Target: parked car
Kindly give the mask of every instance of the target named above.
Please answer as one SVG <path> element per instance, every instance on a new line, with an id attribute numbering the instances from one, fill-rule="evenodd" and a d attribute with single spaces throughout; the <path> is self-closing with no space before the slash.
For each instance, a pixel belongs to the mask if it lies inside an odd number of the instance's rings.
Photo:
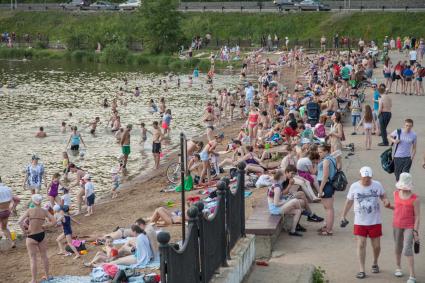
<path id="1" fill-rule="evenodd" d="M 291 10 L 295 8 L 294 3 L 293 4 L 292 0 L 274 0 L 274 3 L 280 11 L 284 11 L 283 10 L 287 11 Z"/>
<path id="2" fill-rule="evenodd" d="M 90 1 L 86 0 L 72 0 L 66 3 L 61 3 L 60 6 L 65 9 L 74 9 L 84 7 L 86 7 L 90 5 Z"/>
<path id="3" fill-rule="evenodd" d="M 320 1 L 316 0 L 305 0 L 298 3 L 296 3 L 295 6 L 298 7 L 299 10 L 306 11 L 330 11 L 330 6 L 325 4 L 320 3 Z"/>
<path id="4" fill-rule="evenodd" d="M 88 7 L 82 7 L 82 9 L 97 10 L 117 10 L 118 8 L 118 6 L 117 5 L 107 1 L 98 1 L 96 2 L 95 2 Z"/>
<path id="5" fill-rule="evenodd" d="M 119 3 L 119 8 L 125 10 L 132 10 L 137 8 L 141 6 L 141 1 L 139 0 L 128 0 L 127 2 L 120 4 Z"/>

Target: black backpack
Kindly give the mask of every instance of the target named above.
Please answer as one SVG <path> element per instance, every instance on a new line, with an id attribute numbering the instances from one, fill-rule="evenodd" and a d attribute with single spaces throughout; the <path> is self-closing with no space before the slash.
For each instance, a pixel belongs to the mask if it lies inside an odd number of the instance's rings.
<path id="1" fill-rule="evenodd" d="M 314 126 L 319 121 L 320 115 L 320 107 L 318 103 L 314 102 L 308 102 L 306 106 L 308 120 L 311 125 Z"/>
<path id="2" fill-rule="evenodd" d="M 390 174 L 394 173 L 394 162 L 392 148 L 391 146 L 390 148 L 386 149 L 380 156 L 381 161 L 381 165 L 384 170 L 385 171 Z M 398 139 L 400 139 L 401 131 L 401 129 L 397 129 L 397 133 Z M 398 147 L 398 143 L 394 151 L 394 155 L 396 152 Z"/>
<path id="3" fill-rule="evenodd" d="M 336 170 L 336 172 L 333 178 L 329 180 L 331 181 L 330 182 L 335 191 L 344 191 L 346 188 L 348 184 L 348 182 L 345 173 L 341 170 L 337 169 L 337 167 L 335 163 L 330 159 L 328 159 L 334 166 Z"/>

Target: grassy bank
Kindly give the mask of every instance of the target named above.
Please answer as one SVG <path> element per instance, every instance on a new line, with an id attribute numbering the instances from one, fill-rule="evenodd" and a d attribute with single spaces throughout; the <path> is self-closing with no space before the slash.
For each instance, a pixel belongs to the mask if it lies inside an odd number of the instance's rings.
<path id="1" fill-rule="evenodd" d="M 276 34 L 281 37 L 287 36 L 293 39 L 300 39 L 319 38 L 323 33 L 329 37 L 336 32 L 355 38 L 362 37 L 369 39 L 382 39 L 385 35 L 396 36 L 416 35 L 417 37 L 425 35 L 425 30 L 421 27 L 425 26 L 425 13 L 387 12 L 358 12 L 349 14 L 313 12 L 309 13 L 298 13 L 286 15 L 261 13 L 262 14 L 218 13 L 185 13 L 182 22 L 182 31 L 188 40 L 194 35 L 204 35 L 208 32 L 212 33 L 213 39 L 251 39 L 258 42 L 261 36 L 267 34 Z M 79 12 L 73 13 L 56 11 L 42 12 L 22 12 L 0 11 L 0 23 L 1 31 L 14 31 L 19 35 L 40 33 L 48 36 L 50 40 L 59 40 L 64 42 L 72 36 L 79 37 L 82 42 L 89 43 L 90 48 L 95 48 L 94 43 L 98 41 L 106 45 L 112 42 L 120 42 L 128 44 L 132 42 L 142 42 L 142 19 L 138 13 L 107 13 L 83 13 Z"/>
<path id="2" fill-rule="evenodd" d="M 203 72 L 208 72 L 210 65 L 209 59 L 205 58 L 194 58 L 187 60 L 182 60 L 172 55 L 155 55 L 139 53 L 127 52 L 129 51 L 119 52 L 115 50 L 108 51 L 106 48 L 102 53 L 95 53 L 94 51 L 80 50 L 72 51 L 44 49 L 12 48 L 0 47 L 0 58 L 5 59 L 12 59 L 45 60 L 61 60 L 74 62 L 89 63 L 118 64 L 124 64 L 134 66 L 146 67 L 148 69 L 162 70 L 167 71 L 169 70 L 176 71 L 192 69 L 197 66 Z M 232 62 L 228 63 L 218 62 L 216 64 L 217 68 L 226 68 L 229 64 L 236 68 L 241 66 L 241 62 Z"/>

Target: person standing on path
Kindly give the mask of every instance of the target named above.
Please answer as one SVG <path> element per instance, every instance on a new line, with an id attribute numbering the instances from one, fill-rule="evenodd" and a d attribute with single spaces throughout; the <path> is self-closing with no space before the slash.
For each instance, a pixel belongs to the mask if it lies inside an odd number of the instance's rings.
<path id="1" fill-rule="evenodd" d="M 357 252 L 360 270 L 357 274 L 355 278 L 362 279 L 366 277 L 365 268 L 366 246 L 368 236 L 370 238 L 373 250 L 373 258 L 372 273 L 379 273 L 378 259 L 380 254 L 380 238 L 382 235 L 382 222 L 379 202 L 379 198 L 387 208 L 390 204 L 383 187 L 379 181 L 372 180 L 373 173 L 370 167 L 365 166 L 360 169 L 360 180 L 352 184 L 349 190 L 341 218 L 341 226 L 345 227 L 348 223 L 346 216 L 352 205 L 354 204 L 354 228 L 353 233 L 356 237 L 357 241 Z"/>
<path id="2" fill-rule="evenodd" d="M 130 133 L 132 129 L 132 125 L 130 124 L 128 124 L 121 138 L 120 144 L 122 149 L 123 159 L 123 168 L 127 168 L 126 167 L 128 161 L 128 157 L 131 151 L 130 148 Z"/>
<path id="3" fill-rule="evenodd" d="M 401 267 L 401 253 L 407 258 L 410 276 L 406 283 L 416 283 L 414 267 L 414 259 L 413 246 L 414 242 L 419 242 L 419 234 L 418 234 L 420 219 L 420 201 L 418 196 L 412 192 L 413 187 L 412 180 L 412 176 L 408 173 L 401 173 L 400 179 L 396 184 L 397 189 L 394 193 L 394 206 L 391 205 L 387 207 L 394 210 L 393 219 L 393 231 L 395 244 L 396 268 L 394 275 L 397 277 L 402 277 L 403 275 Z"/>
<path id="4" fill-rule="evenodd" d="M 23 186 L 25 189 L 25 186 L 31 190 L 31 194 L 39 193 L 40 192 L 43 179 L 45 179 L 45 172 L 44 165 L 38 162 L 40 158 L 36 155 L 32 155 L 31 162 L 31 164 L 27 165 L 25 178 Z M 45 183 L 46 188 L 47 187 L 47 183 Z"/>
<path id="5" fill-rule="evenodd" d="M 386 92 L 386 90 L 385 85 L 381 84 L 378 89 L 379 94 L 380 93 L 381 97 L 379 100 L 378 116 L 382 140 L 383 141 L 377 145 L 381 146 L 388 146 L 389 144 L 387 134 L 387 127 L 391 119 L 392 100 Z"/>
<path id="6" fill-rule="evenodd" d="M 412 131 L 413 125 L 413 119 L 406 119 L 405 122 L 404 129 L 400 130 L 396 130 L 391 133 L 389 139 L 397 147 L 394 151 L 394 172 L 397 182 L 401 173 L 406 172 L 410 172 L 411 165 L 416 153 L 417 136 L 415 132 Z"/>

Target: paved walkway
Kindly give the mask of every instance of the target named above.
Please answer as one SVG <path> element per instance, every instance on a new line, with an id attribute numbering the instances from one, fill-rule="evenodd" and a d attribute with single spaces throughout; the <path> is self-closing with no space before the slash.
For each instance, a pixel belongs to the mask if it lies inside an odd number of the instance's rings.
<path id="1" fill-rule="evenodd" d="M 284 255 L 280 257 L 271 259 L 271 262 L 293 264 L 309 263 L 323 268 L 326 272 L 326 278 L 331 282 L 341 282 L 348 283 L 353 282 L 406 282 L 406 275 L 400 279 L 393 276 L 395 265 L 395 258 L 393 254 L 394 246 L 392 234 L 392 211 L 381 207 L 383 214 L 383 236 L 381 242 L 382 251 L 379 263 L 381 270 L 381 274 L 371 274 L 370 269 L 372 262 L 372 249 L 368 241 L 366 266 L 368 277 L 362 281 L 355 278 L 358 268 L 354 236 L 352 234 L 353 213 L 350 211 L 349 218 L 350 224 L 345 228 L 339 228 L 339 220 L 347 192 L 337 192 L 335 201 L 336 217 L 336 223 L 333 237 L 319 237 L 316 231 L 320 225 L 303 222 L 308 230 L 302 239 L 290 237 L 286 234 L 282 233 L 273 250 Z M 393 100 L 393 117 L 388 128 L 391 131 L 402 126 L 405 118 L 411 118 L 415 121 L 414 130 L 418 136 L 417 156 L 414 161 L 412 170 L 415 186 L 415 192 L 421 197 L 422 209 L 421 216 L 425 217 L 425 171 L 422 167 L 422 158 L 425 151 L 425 97 L 409 96 L 390 94 Z M 392 193 L 395 187 L 395 180 L 394 175 L 390 175 L 383 171 L 380 166 L 379 156 L 384 148 L 376 146 L 380 139 L 374 136 L 372 150 L 368 151 L 364 150 L 363 135 L 351 136 L 351 128 L 346 125 L 345 130 L 347 138 L 356 144 L 356 154 L 348 159 L 344 159 L 344 167 L 350 183 L 357 180 L 359 169 L 366 164 L 374 168 L 374 179 L 381 181 L 392 203 Z M 422 247 L 421 255 L 415 257 L 415 264 L 418 282 L 425 282 L 425 254 Z M 423 243 L 425 243 L 425 231 L 424 218 L 421 223 L 420 234 Z M 320 215 L 324 214 L 323 208 L 319 204 L 312 207 Z M 376 77 L 380 83 L 382 79 L 382 73 L 381 69 L 375 69 Z M 391 54 L 392 62 L 403 59 L 400 54 Z M 293 282 L 283 273 L 279 282 Z M 402 262 L 403 270 L 407 274 L 406 262 L 403 257 Z M 273 282 L 264 277 L 264 281 L 260 280 L 256 282 Z M 369 92 L 366 100 L 370 101 L 372 96 Z M 254 270 L 261 268 L 268 268 L 255 265 Z"/>

